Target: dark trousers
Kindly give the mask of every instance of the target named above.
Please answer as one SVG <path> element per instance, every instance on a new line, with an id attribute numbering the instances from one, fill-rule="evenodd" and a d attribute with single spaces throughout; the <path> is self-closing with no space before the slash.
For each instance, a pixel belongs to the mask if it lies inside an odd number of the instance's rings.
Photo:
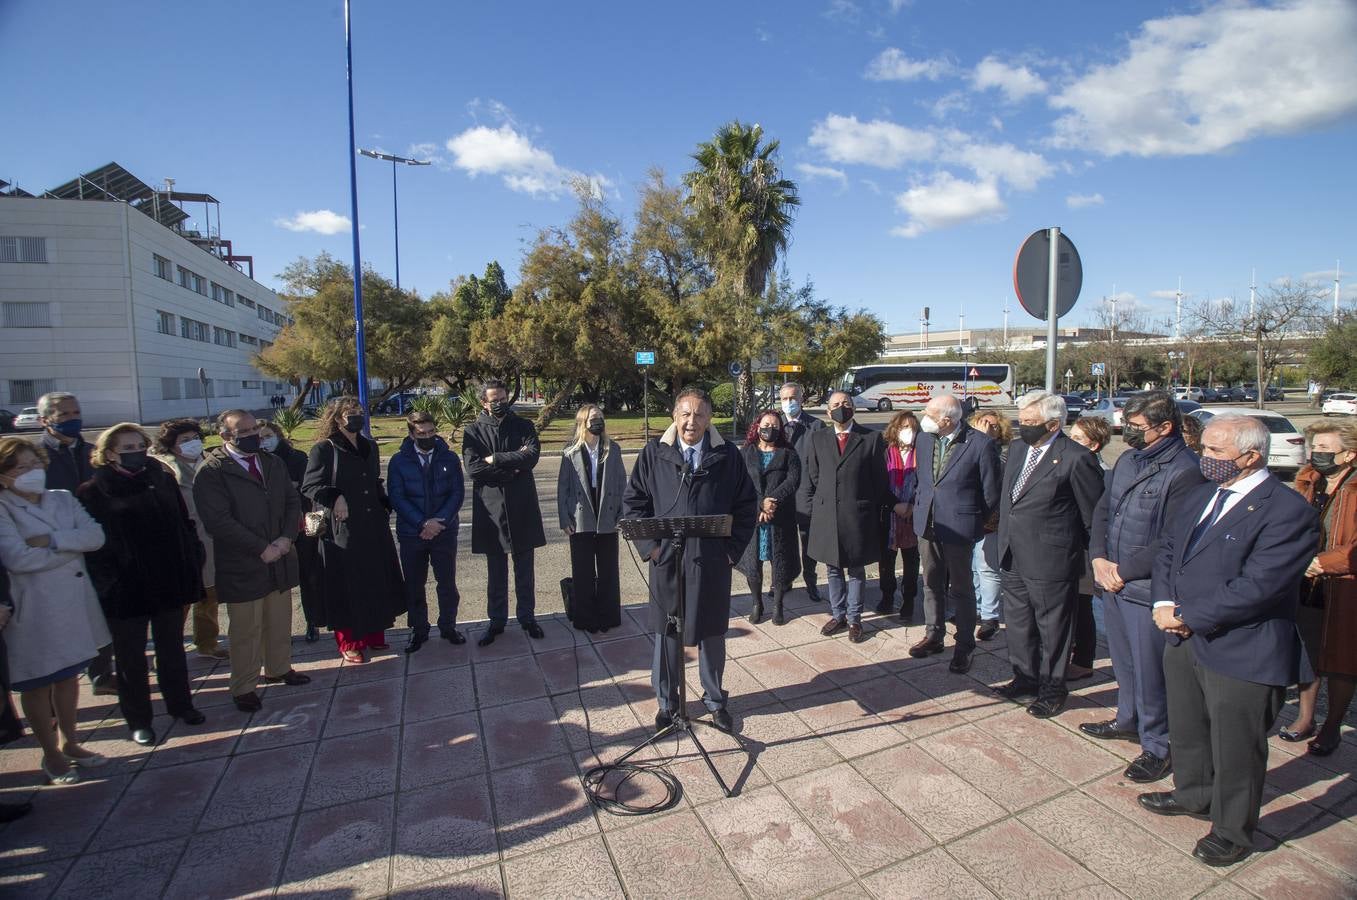
<path id="1" fill-rule="evenodd" d="M 113 673 L 114 665 L 113 645 L 109 644 L 99 649 L 94 659 L 90 661 L 86 669 L 86 673 L 91 682 Z"/>
<path id="2" fill-rule="evenodd" d="M 902 598 L 901 613 L 910 618 L 917 598 L 921 561 L 920 549 L 917 547 L 898 550 L 884 547 L 879 564 L 879 584 L 882 603 L 893 605 L 895 592 L 899 586 Z M 902 564 L 903 572 L 898 582 L 896 574 L 896 563 L 897 555 Z"/>
<path id="3" fill-rule="evenodd" d="M 508 565 L 510 554 L 498 553 L 487 553 L 487 613 L 491 627 L 505 627 L 508 615 Z M 511 553 L 513 561 L 516 605 L 515 612 L 517 620 L 522 624 L 535 621 L 535 599 L 534 548 Z"/>
<path id="4" fill-rule="evenodd" d="M 763 584 L 763 561 L 756 561 L 756 568 L 752 576 L 746 576 L 746 581 L 754 604 L 760 604 L 763 600 L 762 588 Z M 770 562 L 770 579 L 772 579 L 771 590 L 774 606 L 780 605 L 783 601 L 785 591 L 782 585 L 777 584 L 771 573 L 772 566 Z"/>
<path id="5" fill-rule="evenodd" d="M 1168 714 L 1172 727 L 1174 798 L 1186 809 L 1197 812 L 1210 811 L 1213 832 L 1235 844 L 1251 847 L 1259 817 L 1268 755 L 1267 736 L 1283 704 L 1286 688 L 1238 680 L 1206 668 L 1197 663 L 1194 645 L 1204 639 L 1196 635 L 1176 645 L 1168 643 L 1162 655 L 1167 687 Z"/>
<path id="6" fill-rule="evenodd" d="M 1118 702 L 1116 722 L 1118 728 L 1138 731 L 1142 750 L 1164 759 L 1170 748 L 1167 702 L 1163 661 L 1165 644 L 1164 633 L 1153 623 L 1151 606 L 1117 598 L 1115 594 L 1105 593 L 1101 598 L 1104 621 L 1114 673 L 1118 684 Z"/>
<path id="7" fill-rule="evenodd" d="M 619 545 L 617 533 L 577 532 L 569 537 L 572 586 L 572 622 L 577 629 L 593 631 L 621 626 L 619 566 Z"/>
<path id="8" fill-rule="evenodd" d="M 926 540 L 921 540 L 919 544 L 924 580 L 924 609 L 926 634 L 941 640 L 945 632 L 946 607 L 949 600 L 954 611 L 956 628 L 956 646 L 961 649 L 974 649 L 977 609 L 972 568 L 974 543 L 957 544 Z"/>
<path id="9" fill-rule="evenodd" d="M 803 580 L 808 589 L 815 587 L 817 583 L 816 561 L 806 554 L 809 542 L 810 517 L 808 513 L 804 515 L 797 513 L 797 528 L 799 537 Z M 785 587 L 790 588 L 790 584 Z"/>
<path id="10" fill-rule="evenodd" d="M 652 684 L 660 710 L 672 713 L 678 712 L 679 684 L 683 677 L 684 649 L 679 635 L 668 630 L 664 634 L 656 636 L 652 673 Z M 704 691 L 702 701 L 710 712 L 725 707 L 728 695 L 721 687 L 726 657 L 726 640 L 724 635 L 703 638 L 699 641 L 698 663 L 699 679 Z"/>
<path id="11" fill-rule="evenodd" d="M 1096 623 L 1093 611 L 1093 595 L 1077 594 L 1074 617 L 1071 656 L 1074 663 L 1087 668 L 1092 668 L 1096 659 Z"/>
<path id="12" fill-rule="evenodd" d="M 183 715 L 192 705 L 183 640 L 183 611 L 181 607 L 172 607 L 155 615 L 126 618 L 108 618 L 107 623 L 113 638 L 113 651 L 116 663 L 116 681 L 120 707 L 129 729 L 151 728 L 153 716 L 146 651 L 148 625 L 155 647 L 157 683 L 170 715 Z"/>
<path id="13" fill-rule="evenodd" d="M 1019 683 L 1037 688 L 1040 697 L 1064 697 L 1067 692 L 1065 679 L 1072 638 L 1074 612 L 1078 585 L 1077 580 L 1047 580 L 1027 578 L 1005 570 L 1002 574 L 1004 595 L 1003 604 L 1009 655 L 1015 678 Z"/>
<path id="14" fill-rule="evenodd" d="M 456 585 L 456 563 L 457 541 L 455 531 L 449 536 L 446 532 L 433 540 L 424 540 L 416 536 L 402 536 L 398 538 L 398 549 L 405 584 L 408 623 L 413 633 L 426 637 L 430 627 L 426 595 L 426 585 L 429 568 L 433 568 L 438 602 L 438 629 L 443 634 L 456 629 L 459 594 Z"/>

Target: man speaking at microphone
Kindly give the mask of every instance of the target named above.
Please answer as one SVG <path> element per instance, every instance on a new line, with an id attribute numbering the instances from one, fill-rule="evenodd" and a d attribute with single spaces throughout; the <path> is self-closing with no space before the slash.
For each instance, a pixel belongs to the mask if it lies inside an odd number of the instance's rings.
<path id="1" fill-rule="evenodd" d="M 623 500 L 625 519 L 732 515 L 731 536 L 723 538 L 687 538 L 683 559 L 684 597 L 677 597 L 678 573 L 673 541 L 636 541 L 637 552 L 650 561 L 648 582 L 656 640 L 651 679 L 658 701 L 656 730 L 667 727 L 678 710 L 679 683 L 683 676 L 683 646 L 699 647 L 698 663 L 704 703 L 717 727 L 729 731 L 733 728 L 722 683 L 726 652 L 725 636 L 730 616 L 731 570 L 753 535 L 757 517 L 757 495 L 738 450 L 710 426 L 712 406 L 704 391 L 691 387 L 678 393 L 673 409 L 673 423 L 660 438 L 647 442 L 634 465 Z M 679 602 L 683 612 L 683 635 L 676 631 Z"/>

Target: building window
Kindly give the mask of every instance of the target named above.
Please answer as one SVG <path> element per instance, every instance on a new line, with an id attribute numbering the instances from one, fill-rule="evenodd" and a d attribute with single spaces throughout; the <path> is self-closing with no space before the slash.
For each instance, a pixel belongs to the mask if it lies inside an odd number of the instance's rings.
<path id="1" fill-rule="evenodd" d="M 232 380 L 219 380 L 217 384 L 217 396 L 222 397 L 236 397 L 240 396 L 240 390 L 236 381 Z"/>
<path id="2" fill-rule="evenodd" d="M 261 390 L 261 382 L 256 380 L 243 380 L 241 383 L 243 390 L 256 391 Z"/>
<path id="3" fill-rule="evenodd" d="M 236 334 L 231 330 L 213 326 L 213 342 L 219 346 L 236 347 Z"/>
<path id="4" fill-rule="evenodd" d="M 3 327 L 10 328 L 42 328 L 51 327 L 50 310 L 50 304 L 46 302 L 5 302 L 1 305 L 3 310 Z"/>
<path id="5" fill-rule="evenodd" d="M 44 379 L 21 379 L 9 381 L 9 402 L 14 405 L 36 404 L 39 397 L 56 389 L 54 379 L 46 378 Z"/>
<path id="6" fill-rule="evenodd" d="M 154 274 L 159 278 L 169 281 L 173 281 L 172 270 L 172 264 L 168 259 L 153 253 Z"/>
<path id="7" fill-rule="evenodd" d="M 161 391 L 163 400 L 177 400 L 181 399 L 180 383 L 178 378 L 169 378 L 161 377 Z"/>
<path id="8" fill-rule="evenodd" d="M 207 280 L 202 276 L 195 273 L 190 273 L 192 278 L 192 289 L 200 295 L 207 296 L 208 292 L 207 287 Z"/>
<path id="9" fill-rule="evenodd" d="M 255 308 L 256 306 L 254 301 L 242 295 L 237 295 L 238 302 L 243 305 L 249 308 Z"/>
<path id="10" fill-rule="evenodd" d="M 184 399 L 202 399 L 203 395 L 202 388 L 202 383 L 196 378 L 183 378 Z"/>
<path id="11" fill-rule="evenodd" d="M 241 344 L 254 345 L 258 345 L 259 341 L 256 337 L 242 333 L 239 336 L 239 340 Z"/>
<path id="12" fill-rule="evenodd" d="M 232 291 L 212 281 L 211 286 L 211 298 L 215 301 L 230 306 L 235 306 L 235 296 Z"/>
<path id="13" fill-rule="evenodd" d="M 180 322 L 181 326 L 180 332 L 182 337 L 192 340 L 207 342 L 211 341 L 211 327 L 206 323 L 181 316 Z"/>
<path id="14" fill-rule="evenodd" d="M 0 262 L 21 263 L 47 263 L 46 242 L 45 237 L 0 237 Z"/>
<path id="15" fill-rule="evenodd" d="M 190 274 L 189 270 L 182 266 L 177 266 L 177 283 L 182 287 L 187 288 L 191 288 Z"/>
<path id="16" fill-rule="evenodd" d="M 168 312 L 157 310 L 157 332 L 162 334 L 171 335 L 175 335 L 175 318 L 174 314 Z"/>

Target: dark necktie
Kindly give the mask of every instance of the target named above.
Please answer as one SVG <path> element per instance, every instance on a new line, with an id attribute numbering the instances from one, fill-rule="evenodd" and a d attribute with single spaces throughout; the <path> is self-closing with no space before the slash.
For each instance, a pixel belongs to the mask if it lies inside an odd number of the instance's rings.
<path id="1" fill-rule="evenodd" d="M 248 469 L 250 474 L 254 479 L 263 484 L 264 480 L 256 459 L 254 455 L 245 457 Z"/>
<path id="2" fill-rule="evenodd" d="M 851 432 L 846 431 L 837 434 L 838 450 L 840 455 L 843 455 L 850 433 Z"/>
<path id="3" fill-rule="evenodd" d="M 689 447 L 685 449 L 685 460 L 688 473 L 695 470 L 696 448 Z"/>
<path id="4" fill-rule="evenodd" d="M 1197 545 L 1204 536 L 1218 520 L 1222 513 L 1225 504 L 1232 492 L 1228 489 L 1220 488 L 1217 493 L 1214 503 L 1209 514 L 1198 522 L 1191 534 L 1183 557 L 1189 556 L 1195 549 Z"/>
<path id="5" fill-rule="evenodd" d="M 1041 451 L 1034 447 L 1029 450 L 1028 458 L 1025 463 L 1014 486 L 1010 499 L 1015 502 L 1021 493 L 1026 483 L 1036 468 L 1042 456 Z"/>

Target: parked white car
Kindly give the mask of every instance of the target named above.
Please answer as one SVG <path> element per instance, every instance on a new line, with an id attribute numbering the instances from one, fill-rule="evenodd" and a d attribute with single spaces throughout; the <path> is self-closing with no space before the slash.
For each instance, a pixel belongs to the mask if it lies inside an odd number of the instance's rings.
<path id="1" fill-rule="evenodd" d="M 1203 402 L 1204 393 L 1202 388 L 1198 386 L 1178 386 L 1173 389 L 1173 397 L 1177 400 L 1190 400 L 1196 402 Z"/>
<path id="2" fill-rule="evenodd" d="M 16 431 L 29 430 L 40 430 L 42 427 L 39 417 L 39 410 L 35 407 L 27 407 L 22 409 L 14 421 L 14 427 Z"/>
<path id="3" fill-rule="evenodd" d="M 1268 459 L 1268 468 L 1275 473 L 1285 473 L 1293 475 L 1304 465 L 1306 452 L 1304 437 L 1289 419 L 1277 412 L 1243 407 L 1222 407 L 1208 410 L 1204 408 L 1189 413 L 1205 425 L 1217 416 L 1234 415 L 1250 416 L 1262 422 L 1268 429 L 1271 437 Z"/>
<path id="4" fill-rule="evenodd" d="M 1357 415 L 1357 393 L 1336 393 L 1329 396 L 1322 404 L 1322 413 L 1327 416 L 1336 414 Z"/>
<path id="5" fill-rule="evenodd" d="M 1080 412 L 1080 418 L 1103 418 L 1108 422 L 1114 433 L 1121 433 L 1123 425 L 1123 407 L 1129 398 L 1120 397 L 1100 399 Z"/>

